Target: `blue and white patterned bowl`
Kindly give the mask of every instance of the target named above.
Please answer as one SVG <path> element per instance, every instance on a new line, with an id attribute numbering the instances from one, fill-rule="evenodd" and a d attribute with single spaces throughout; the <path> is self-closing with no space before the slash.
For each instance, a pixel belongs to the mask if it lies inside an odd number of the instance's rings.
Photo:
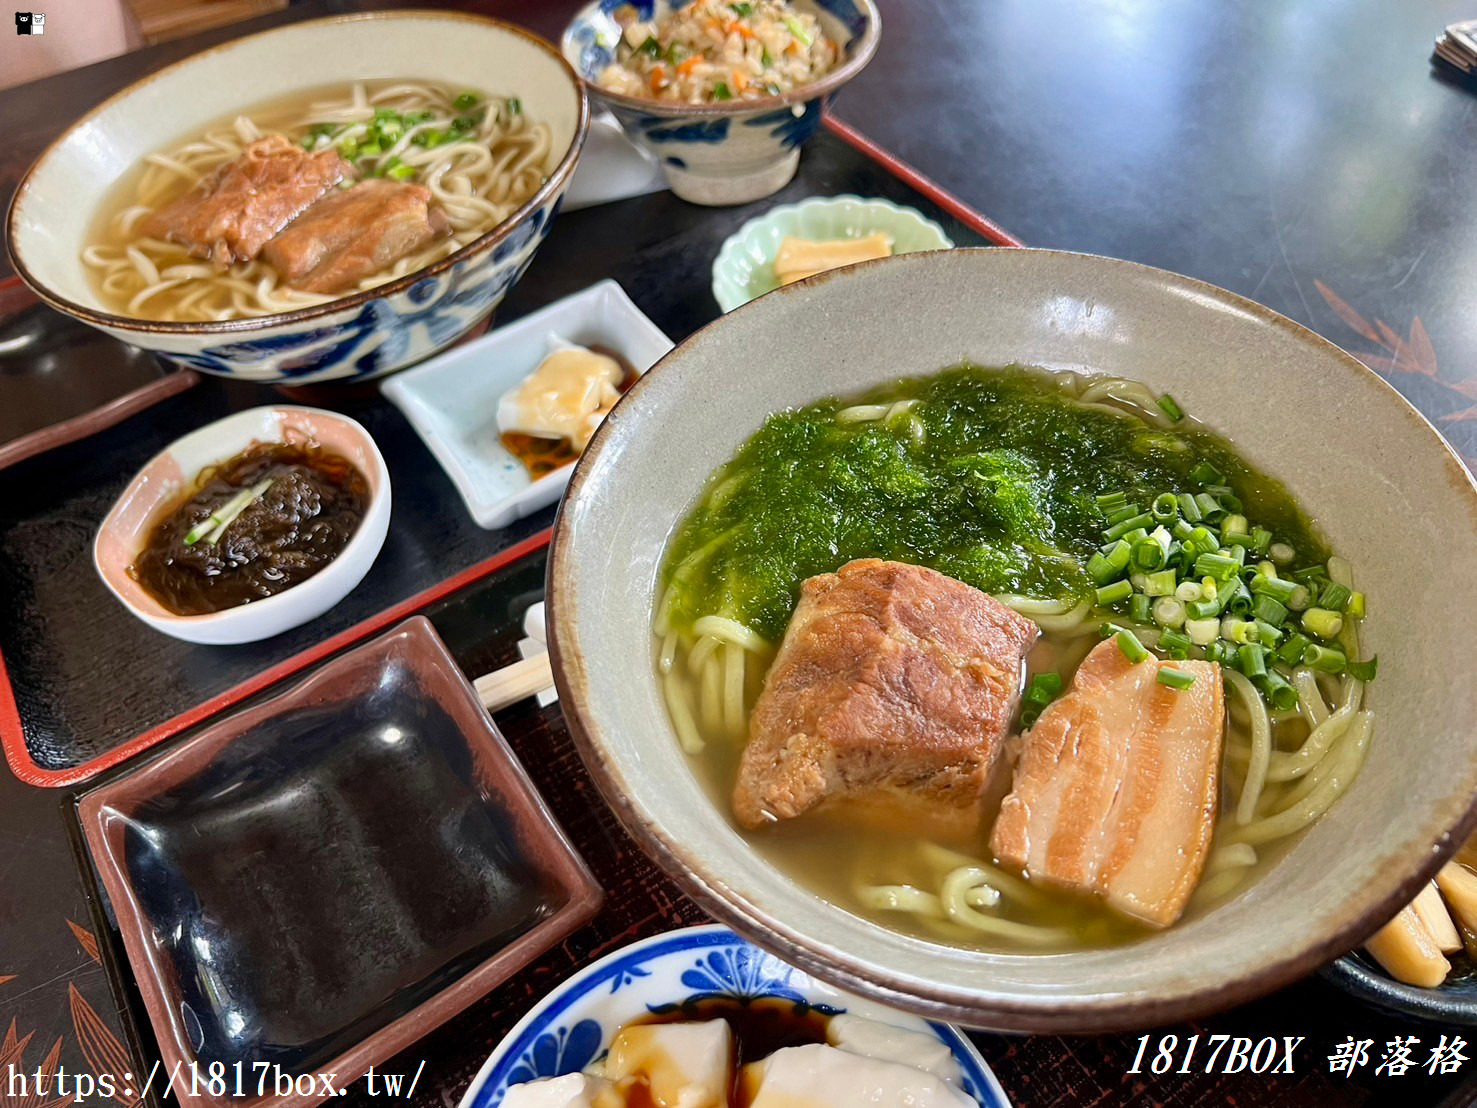
<path id="1" fill-rule="evenodd" d="M 487 18 L 454 12 L 418 11 L 368 13 L 302 22 L 231 41 L 151 74 L 85 115 L 46 150 L 23 178 L 8 213 L 10 262 L 25 281 L 48 305 L 174 363 L 242 380 L 299 384 L 378 375 L 419 361 L 454 342 L 489 314 L 523 273 L 550 229 L 588 130 L 589 102 L 575 73 L 549 44 L 522 29 Z M 80 257 L 110 183 L 126 175 L 142 158 L 262 101 L 264 88 L 275 98 L 360 80 L 388 77 L 423 78 L 521 99 L 529 116 L 549 124 L 558 161 L 540 190 L 508 219 L 451 256 L 394 281 L 320 306 L 254 319 L 217 322 L 167 323 L 117 315 L 99 300 Z"/>
<path id="2" fill-rule="evenodd" d="M 674 931 L 631 944 L 594 963 L 555 988 L 509 1032 L 475 1077 L 458 1108 L 499 1108 L 510 1085 L 580 1071 L 605 1054 L 618 1028 L 630 1021 L 695 1000 L 717 998 L 747 1000 L 770 996 L 835 1014 L 843 1011 L 912 1031 L 931 1034 L 948 1046 L 963 1072 L 962 1088 L 984 1108 L 1009 1108 L 1009 1102 L 986 1063 L 966 1037 L 954 1027 L 901 1013 L 835 988 L 757 948 L 725 927 L 712 925 Z"/>
<path id="3" fill-rule="evenodd" d="M 682 0 L 593 0 L 581 9 L 562 36 L 562 51 L 597 100 L 610 108 L 630 136 L 660 162 L 674 194 L 690 202 L 708 205 L 737 205 L 773 194 L 790 181 L 798 165 L 799 147 L 815 133 L 829 99 L 871 60 L 880 38 L 880 17 L 873 0 L 794 0 L 795 8 L 815 14 L 826 34 L 842 47 L 844 61 L 820 80 L 774 97 L 693 104 L 633 97 L 599 87 L 598 74 L 611 63 L 622 32 L 612 13 L 626 4 L 635 8 L 643 20 L 662 19 Z"/>

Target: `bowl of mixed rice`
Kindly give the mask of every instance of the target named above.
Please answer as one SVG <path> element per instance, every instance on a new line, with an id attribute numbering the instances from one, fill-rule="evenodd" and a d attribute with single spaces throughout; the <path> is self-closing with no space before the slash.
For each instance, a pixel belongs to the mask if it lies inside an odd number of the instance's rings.
<path id="1" fill-rule="evenodd" d="M 827 100 L 872 59 L 880 34 L 880 18 L 872 0 L 596 0 L 582 9 L 563 35 L 562 51 L 583 78 L 594 98 L 612 111 L 628 133 L 660 162 L 674 193 L 692 202 L 713 205 L 742 204 L 778 192 L 794 175 L 801 145 L 817 130 Z"/>

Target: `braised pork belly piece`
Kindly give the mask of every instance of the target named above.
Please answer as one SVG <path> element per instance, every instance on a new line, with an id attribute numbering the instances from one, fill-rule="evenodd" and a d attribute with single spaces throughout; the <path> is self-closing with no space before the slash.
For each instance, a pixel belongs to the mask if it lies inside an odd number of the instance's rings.
<path id="1" fill-rule="evenodd" d="M 743 754 L 733 799 L 736 817 L 745 828 L 792 818 L 823 804 L 911 809 L 934 825 L 965 833 L 978 827 L 985 788 L 1016 706 L 1023 657 L 1039 634 L 1036 625 L 980 591 L 931 569 L 891 561 L 857 560 L 830 574 L 809 578 L 750 720 L 750 740 Z"/>
<path id="2" fill-rule="evenodd" d="M 451 230 L 441 209 L 432 206 L 432 192 L 424 186 L 383 179 L 368 179 L 320 199 L 266 246 L 264 256 L 280 273 L 285 283 L 301 290 L 325 294 L 345 291 Z"/>
<path id="3" fill-rule="evenodd" d="M 140 226 L 144 235 L 178 243 L 223 269 L 234 262 L 253 260 L 273 237 L 353 171 L 334 149 L 308 153 L 279 133 L 252 142 L 238 159 L 220 168 L 182 196 L 150 215 Z"/>
<path id="4" fill-rule="evenodd" d="M 1047 707 L 1027 735 L 1010 794 L 1004 800 L 993 831 L 992 848 L 998 859 L 1021 868 L 1035 881 L 1099 895 L 1116 910 L 1158 928 L 1179 919 L 1199 879 L 1210 846 L 1215 820 L 1224 723 L 1222 678 L 1216 663 L 1197 661 L 1163 662 L 1152 657 L 1134 663 L 1109 639 L 1096 646 L 1079 667 L 1068 692 Z M 1163 665 L 1195 675 L 1190 687 L 1179 690 L 1158 682 L 1158 671 Z"/>

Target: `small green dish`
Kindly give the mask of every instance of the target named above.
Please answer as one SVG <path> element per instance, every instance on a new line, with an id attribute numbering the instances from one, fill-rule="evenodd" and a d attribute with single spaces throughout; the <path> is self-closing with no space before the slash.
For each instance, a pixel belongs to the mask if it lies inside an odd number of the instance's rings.
<path id="1" fill-rule="evenodd" d="M 891 236 L 894 254 L 953 248 L 954 244 L 939 225 L 915 211 L 880 199 L 866 199 L 852 195 L 812 198 L 793 205 L 780 206 L 748 222 L 726 240 L 713 263 L 712 292 L 722 311 L 726 313 L 780 286 L 773 265 L 783 239 L 789 235 L 819 241 L 861 238 L 880 231 Z"/>

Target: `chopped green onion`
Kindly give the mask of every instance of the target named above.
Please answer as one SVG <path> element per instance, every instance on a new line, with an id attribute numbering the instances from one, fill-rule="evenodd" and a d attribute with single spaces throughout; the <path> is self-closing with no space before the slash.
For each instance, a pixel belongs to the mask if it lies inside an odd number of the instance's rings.
<path id="1" fill-rule="evenodd" d="M 1172 422 L 1180 422 L 1184 417 L 1184 412 L 1170 394 L 1166 393 L 1159 397 L 1157 403 L 1160 409 L 1169 417 Z"/>
<path id="2" fill-rule="evenodd" d="M 1114 637 L 1121 652 L 1131 663 L 1136 664 L 1140 663 L 1150 657 L 1149 652 L 1133 632 L 1126 629 L 1117 632 Z"/>
<path id="3" fill-rule="evenodd" d="M 508 111 L 511 116 L 517 116 L 522 114 L 522 110 L 521 99 L 517 97 L 511 97 L 506 100 L 506 106 Z"/>
<path id="4" fill-rule="evenodd" d="M 1130 532 L 1140 527 L 1144 527 L 1153 522 L 1152 516 L 1146 512 L 1121 520 L 1104 531 L 1105 539 L 1110 542 L 1121 538 Z"/>
<path id="5" fill-rule="evenodd" d="M 1262 677 L 1266 672 L 1265 661 L 1266 649 L 1257 643 L 1249 643 L 1239 647 L 1237 657 L 1238 667 L 1244 675 L 1250 678 Z"/>
<path id="6" fill-rule="evenodd" d="M 1281 603 L 1269 595 L 1262 593 L 1253 597 L 1251 612 L 1256 619 L 1261 620 L 1275 627 L 1281 625 L 1287 617 L 1288 609 Z"/>
<path id="7" fill-rule="evenodd" d="M 1105 516 L 1105 523 L 1111 527 L 1123 521 L 1141 515 L 1140 507 L 1135 503 L 1124 503 Z"/>
<path id="8" fill-rule="evenodd" d="M 1257 641 L 1256 630 L 1254 622 L 1228 616 L 1221 621 L 1220 628 L 1220 637 L 1240 645 Z"/>
<path id="9" fill-rule="evenodd" d="M 1269 670 L 1256 682 L 1270 706 L 1277 711 L 1290 711 L 1296 707 L 1299 699 L 1296 689 L 1277 672 Z"/>
<path id="10" fill-rule="evenodd" d="M 1182 517 L 1188 522 L 1192 524 L 1200 522 L 1202 518 L 1199 506 L 1194 496 L 1188 493 L 1179 493 L 1177 497 Z"/>
<path id="11" fill-rule="evenodd" d="M 752 3 L 746 2 L 739 2 L 737 3 L 731 3 L 729 6 L 739 17 L 744 18 L 751 16 L 754 10 Z"/>
<path id="12" fill-rule="evenodd" d="M 1107 607 L 1129 598 L 1132 594 L 1132 585 L 1126 580 L 1120 580 L 1109 585 L 1101 587 L 1096 590 L 1096 600 L 1099 605 Z"/>
<path id="13" fill-rule="evenodd" d="M 1195 495 L 1195 500 L 1203 519 L 1209 522 L 1214 522 L 1221 517 L 1226 514 L 1226 510 L 1212 494 L 1202 492 Z"/>
<path id="14" fill-rule="evenodd" d="M 1364 593 L 1356 591 L 1352 593 L 1344 611 L 1346 615 L 1355 618 L 1363 618 L 1365 614 L 1365 608 L 1366 602 Z"/>
<path id="15" fill-rule="evenodd" d="M 1179 690 L 1189 689 L 1195 682 L 1195 675 L 1190 672 L 1166 666 L 1160 666 L 1156 675 L 1156 681 L 1160 684 Z"/>
<path id="16" fill-rule="evenodd" d="M 1189 622 L 1205 620 L 1213 620 L 1217 621 L 1223 607 L 1216 597 L 1190 602 L 1186 604 L 1187 617 L 1187 627 Z"/>
<path id="17" fill-rule="evenodd" d="M 807 47 L 812 45 L 813 39 L 809 32 L 805 29 L 798 19 L 791 15 L 786 15 L 782 18 L 794 37 Z"/>
<path id="18" fill-rule="evenodd" d="M 1230 535 L 1245 535 L 1249 538 L 1247 517 L 1240 514 L 1228 514 L 1222 522 L 1221 530 L 1223 538 L 1229 541 Z"/>
<path id="19" fill-rule="evenodd" d="M 1155 572 L 1151 572 L 1146 574 L 1142 592 L 1151 597 L 1173 597 L 1177 587 L 1176 572 L 1172 569 L 1164 569 Z"/>
<path id="20" fill-rule="evenodd" d="M 1044 672 L 1034 676 L 1030 684 L 1032 692 L 1039 690 L 1050 696 L 1055 696 L 1061 692 L 1063 685 L 1063 679 L 1059 673 L 1051 672 Z"/>
<path id="21" fill-rule="evenodd" d="M 1205 656 L 1208 661 L 1226 664 L 1234 664 L 1236 653 L 1236 649 L 1218 638 L 1205 645 Z"/>
<path id="22" fill-rule="evenodd" d="M 1244 583 L 1239 578 L 1228 584 L 1229 594 L 1222 608 L 1240 616 L 1251 616 L 1253 603 L 1252 598 Z"/>
<path id="23" fill-rule="evenodd" d="M 1341 649 L 1312 644 L 1305 649 L 1302 660 L 1303 664 L 1319 671 L 1334 674 L 1343 672 L 1347 664 L 1346 656 Z"/>
<path id="24" fill-rule="evenodd" d="M 1273 542 L 1268 549 L 1269 555 L 1273 561 L 1279 564 L 1289 564 L 1296 558 L 1296 550 L 1289 544 Z"/>
<path id="25" fill-rule="evenodd" d="M 1204 597 L 1204 592 L 1200 584 L 1194 581 L 1186 580 L 1177 585 L 1174 594 L 1177 599 L 1187 603 L 1200 600 Z"/>
<path id="26" fill-rule="evenodd" d="M 1301 622 L 1304 629 L 1318 638 L 1329 640 L 1336 638 L 1343 628 L 1343 617 L 1336 612 L 1320 607 L 1306 609 L 1302 615 Z"/>
<path id="27" fill-rule="evenodd" d="M 1138 541 L 1132 548 L 1131 565 L 1136 569 L 1146 573 L 1159 571 L 1166 564 L 1168 548 L 1168 532 L 1163 532 L 1165 540 L 1161 541 L 1152 534 Z"/>
<path id="28" fill-rule="evenodd" d="M 1334 582 L 1329 585 L 1321 594 L 1319 602 L 1320 606 L 1330 610 L 1342 612 L 1353 594 L 1347 586 Z"/>
<path id="29" fill-rule="evenodd" d="M 1154 602 L 1140 592 L 1136 592 L 1128 598 L 1128 618 L 1135 623 L 1148 623 L 1151 618 L 1151 612 Z"/>
<path id="30" fill-rule="evenodd" d="M 1116 492 L 1099 494 L 1095 497 L 1095 501 L 1100 510 L 1106 513 L 1117 510 L 1127 503 L 1127 493 L 1121 490 Z"/>
<path id="31" fill-rule="evenodd" d="M 1295 582 L 1262 574 L 1259 574 L 1250 584 L 1250 589 L 1253 594 L 1260 595 L 1266 595 L 1280 603 L 1286 605 L 1297 590 L 1302 587 Z"/>
<path id="32" fill-rule="evenodd" d="M 1196 574 L 1213 577 L 1218 581 L 1228 581 L 1236 575 L 1240 565 L 1234 559 L 1211 553 L 1206 553 L 1198 556 L 1194 564 Z"/>
<path id="33" fill-rule="evenodd" d="M 1088 560 L 1085 567 L 1087 573 L 1097 584 L 1106 584 L 1119 576 L 1120 571 L 1114 569 L 1104 554 L 1096 552 Z"/>
<path id="34" fill-rule="evenodd" d="M 1346 672 L 1355 679 L 1364 682 L 1369 682 L 1374 680 L 1377 674 L 1378 664 L 1377 654 L 1366 661 L 1347 662 Z"/>
<path id="35" fill-rule="evenodd" d="M 1275 648 L 1283 636 L 1283 631 L 1279 628 L 1258 618 L 1254 623 L 1258 641 L 1264 646 L 1270 649 Z"/>
<path id="36" fill-rule="evenodd" d="M 1260 555 L 1268 554 L 1272 539 L 1272 532 L 1259 526 L 1252 529 L 1253 550 Z"/>
<path id="37" fill-rule="evenodd" d="M 1191 639 L 1194 644 L 1208 647 L 1215 643 L 1220 633 L 1220 620 L 1213 617 L 1187 619 L 1184 625 L 1185 631 Z"/>
<path id="38" fill-rule="evenodd" d="M 1153 621 L 1161 627 L 1172 629 L 1178 628 L 1184 625 L 1186 617 L 1186 609 L 1184 603 L 1172 596 L 1161 596 L 1153 603 L 1152 612 Z"/>
<path id="39" fill-rule="evenodd" d="M 725 101 L 732 99 L 732 94 L 726 83 L 720 81 L 715 84 L 713 91 L 713 100 Z"/>
<path id="40" fill-rule="evenodd" d="M 403 181 L 413 179 L 416 175 L 416 167 L 406 164 L 400 164 L 391 167 L 386 170 L 386 176 L 394 179 Z"/>
<path id="41" fill-rule="evenodd" d="M 1130 598 L 1129 614 L 1132 621 L 1139 624 L 1148 624 L 1151 620 L 1151 611 L 1153 602 L 1150 597 L 1142 593 L 1135 593 Z"/>
<path id="42" fill-rule="evenodd" d="M 1214 554 L 1219 548 L 1219 539 L 1212 530 L 1202 525 L 1194 528 L 1188 538 L 1184 540 L 1187 549 L 1192 549 L 1197 556 L 1201 554 Z"/>
<path id="43" fill-rule="evenodd" d="M 1181 660 L 1188 658 L 1192 641 L 1188 635 L 1178 631 L 1166 630 L 1161 634 L 1158 645 L 1161 650 L 1171 658 Z"/>
<path id="44" fill-rule="evenodd" d="M 1299 664 L 1306 648 L 1311 645 L 1311 640 L 1300 633 L 1295 632 L 1288 639 L 1276 652 L 1278 660 L 1290 666 Z"/>
<path id="45" fill-rule="evenodd" d="M 1204 491 L 1214 496 L 1219 503 L 1228 513 L 1237 514 L 1241 513 L 1244 506 L 1240 498 L 1236 496 L 1231 488 L 1223 485 L 1206 486 Z"/>
<path id="46" fill-rule="evenodd" d="M 1202 461 L 1195 466 L 1190 472 L 1190 477 L 1201 485 L 1212 485 L 1224 483 L 1224 476 L 1210 462 Z"/>
<path id="47" fill-rule="evenodd" d="M 1179 506 L 1178 499 L 1173 492 L 1165 492 L 1156 496 L 1151 505 L 1150 511 L 1154 518 L 1162 523 L 1167 523 L 1177 518 L 1179 513 Z"/>

